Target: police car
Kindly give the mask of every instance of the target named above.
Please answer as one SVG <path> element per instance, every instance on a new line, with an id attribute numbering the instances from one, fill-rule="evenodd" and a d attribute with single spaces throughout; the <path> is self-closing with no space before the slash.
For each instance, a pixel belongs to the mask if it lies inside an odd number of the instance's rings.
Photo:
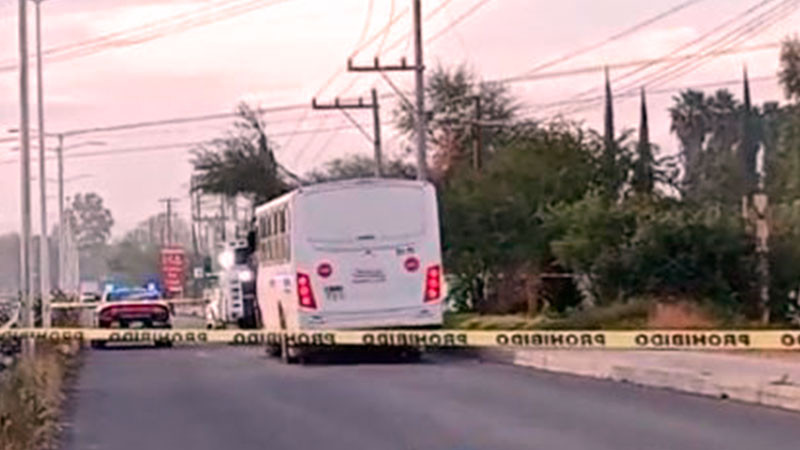
<path id="1" fill-rule="evenodd" d="M 164 300 L 159 291 L 151 288 L 118 288 L 116 289 L 108 289 L 104 294 L 95 311 L 94 318 L 94 325 L 98 328 L 114 328 L 127 329 L 134 328 L 157 329 L 172 329 L 173 311 L 171 305 Z M 171 342 L 167 340 L 155 340 L 156 347 L 170 346 Z M 96 340 L 91 342 L 93 347 L 104 347 L 107 342 Z"/>

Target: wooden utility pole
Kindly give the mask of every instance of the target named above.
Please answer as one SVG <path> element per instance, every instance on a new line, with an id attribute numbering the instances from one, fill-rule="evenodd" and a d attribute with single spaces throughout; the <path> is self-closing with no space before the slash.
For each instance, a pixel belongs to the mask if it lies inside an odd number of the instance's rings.
<path id="1" fill-rule="evenodd" d="M 474 96 L 475 108 L 475 116 L 473 124 L 474 141 L 473 156 L 473 166 L 476 171 L 480 171 L 483 163 L 483 146 L 481 118 L 482 114 L 481 105 L 481 99 L 480 95 Z"/>
<path id="2" fill-rule="evenodd" d="M 417 178 L 421 180 L 428 180 L 426 144 L 427 132 L 425 104 L 424 79 L 423 44 L 422 38 L 421 15 L 421 0 L 413 0 L 414 33 L 415 45 L 415 83 L 416 105 L 416 119 L 415 123 L 416 127 L 418 169 Z"/>
<path id="3" fill-rule="evenodd" d="M 371 103 L 365 103 L 361 97 L 356 103 L 342 103 L 339 98 L 335 99 L 333 104 L 318 104 L 316 98 L 312 99 L 312 108 L 316 110 L 329 110 L 334 109 L 339 110 L 369 139 L 373 142 L 374 146 L 375 170 L 375 177 L 383 177 L 383 167 L 380 129 L 379 106 L 376 89 L 371 89 L 371 95 L 372 99 Z M 373 112 L 373 117 L 374 131 L 371 137 L 360 125 L 345 111 L 349 109 L 371 109 Z"/>
<path id="4" fill-rule="evenodd" d="M 406 59 L 402 57 L 400 65 L 381 65 L 379 60 L 376 56 L 373 66 L 354 66 L 352 59 L 348 59 L 348 71 L 361 72 L 379 72 L 385 77 L 384 72 L 397 71 L 415 71 L 415 105 L 410 105 L 414 108 L 415 117 L 414 124 L 417 143 L 417 179 L 428 180 L 426 142 L 427 144 L 427 118 L 425 108 L 424 73 L 423 49 L 421 15 L 421 0 L 413 0 L 413 17 L 414 25 L 413 30 L 415 45 L 415 65 L 408 65 Z M 402 96 L 403 92 L 397 92 Z"/>
<path id="5" fill-rule="evenodd" d="M 176 198 L 165 198 L 158 201 L 166 204 L 166 241 L 165 243 L 162 237 L 162 245 L 171 246 L 172 244 L 172 228 L 171 224 L 172 208 L 172 203 L 180 200 Z"/>

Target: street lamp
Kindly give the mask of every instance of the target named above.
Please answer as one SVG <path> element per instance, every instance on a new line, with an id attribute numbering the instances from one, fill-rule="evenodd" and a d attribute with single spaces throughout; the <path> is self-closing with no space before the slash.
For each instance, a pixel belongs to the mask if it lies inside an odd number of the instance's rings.
<path id="1" fill-rule="evenodd" d="M 40 8 L 42 0 L 33 0 L 35 4 L 36 61 L 37 73 L 37 93 L 39 156 L 39 172 L 41 237 L 39 270 L 40 282 L 40 293 L 42 300 L 42 326 L 48 329 L 51 325 L 51 320 L 49 300 L 50 269 L 49 250 L 49 236 L 47 231 L 46 184 L 45 139 L 44 114 L 43 81 L 41 25 L 41 13 Z"/>
<path id="2" fill-rule="evenodd" d="M 103 146 L 108 144 L 106 142 L 93 140 L 80 142 L 66 147 L 63 144 L 63 134 L 48 134 L 40 135 L 41 136 L 54 136 L 58 138 L 58 147 L 49 150 L 53 150 L 57 153 L 58 175 L 58 196 L 59 208 L 58 212 L 59 234 L 59 280 L 58 287 L 62 289 L 63 285 L 61 275 L 65 266 L 64 255 L 65 244 L 64 225 L 64 178 L 63 151 L 66 150 L 90 146 Z M 42 214 L 46 214 L 46 177 L 44 171 L 40 171 L 40 188 L 42 195 L 41 206 Z M 45 160 L 45 149 L 42 138 L 40 140 L 40 165 L 43 165 Z M 9 129 L 8 133 L 17 133 L 18 129 Z M 18 151 L 20 147 L 14 147 L 10 151 Z M 46 228 L 43 228 L 42 235 L 47 235 Z M 46 227 L 46 223 L 44 220 L 41 226 Z"/>

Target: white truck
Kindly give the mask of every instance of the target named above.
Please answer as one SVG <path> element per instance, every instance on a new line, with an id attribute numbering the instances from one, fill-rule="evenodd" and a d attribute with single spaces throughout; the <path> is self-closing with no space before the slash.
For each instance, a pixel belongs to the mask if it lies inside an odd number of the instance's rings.
<path id="1" fill-rule="evenodd" d="M 257 305 L 255 299 L 255 275 L 249 263 L 251 252 L 246 239 L 239 239 L 226 242 L 218 255 L 217 260 L 218 265 L 216 286 L 205 290 L 204 297 L 207 302 L 206 313 L 206 328 L 223 328 L 229 325 L 236 325 L 241 328 L 255 328 L 257 321 Z"/>

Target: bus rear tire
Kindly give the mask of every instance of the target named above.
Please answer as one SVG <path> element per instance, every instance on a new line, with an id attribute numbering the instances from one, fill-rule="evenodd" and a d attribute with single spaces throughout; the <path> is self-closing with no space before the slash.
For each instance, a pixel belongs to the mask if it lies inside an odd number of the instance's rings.
<path id="1" fill-rule="evenodd" d="M 281 346 L 276 344 L 272 344 L 267 346 L 266 351 L 268 355 L 269 356 L 273 358 L 277 358 L 281 357 L 282 352 L 281 350 Z"/>
<path id="2" fill-rule="evenodd" d="M 400 357 L 403 362 L 410 363 L 419 363 L 422 359 L 422 353 L 421 349 L 412 347 L 410 348 L 405 348 L 400 351 Z"/>

